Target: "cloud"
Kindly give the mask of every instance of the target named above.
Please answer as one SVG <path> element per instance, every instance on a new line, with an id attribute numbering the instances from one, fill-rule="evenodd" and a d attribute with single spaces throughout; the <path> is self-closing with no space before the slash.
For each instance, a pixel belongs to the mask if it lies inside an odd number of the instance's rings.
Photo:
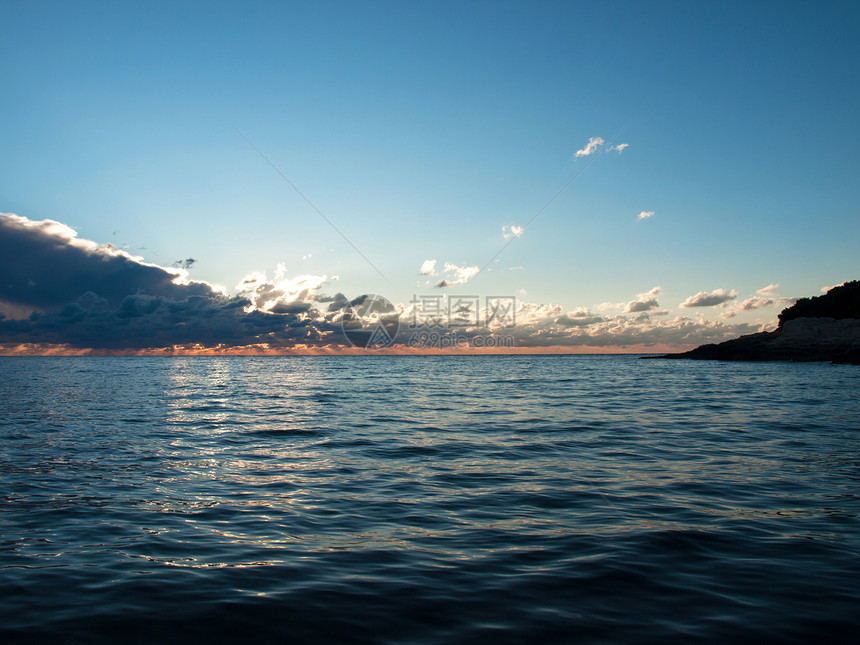
<path id="1" fill-rule="evenodd" d="M 648 302 L 634 301 L 630 302 L 625 309 L 625 313 L 645 312 L 659 307 L 659 303 L 655 300 L 647 301 Z"/>
<path id="2" fill-rule="evenodd" d="M 419 271 L 419 275 L 427 275 L 431 276 L 436 275 L 436 266 L 437 262 L 434 258 L 430 260 L 425 260 L 422 265 Z"/>
<path id="3" fill-rule="evenodd" d="M 444 265 L 444 273 L 447 274 L 445 278 L 439 280 L 434 286 L 437 288 L 445 288 L 454 286 L 465 283 L 480 272 L 479 266 L 460 266 L 447 262 Z"/>
<path id="4" fill-rule="evenodd" d="M 655 320 L 650 314 L 640 312 L 632 316 L 623 314 L 599 316 L 584 308 L 565 313 L 559 306 L 522 302 L 517 302 L 516 324 L 512 329 L 497 330 L 498 334 L 509 334 L 514 337 L 517 347 L 547 347 L 551 346 L 570 347 L 614 347 L 630 345 L 651 345 L 690 346 L 721 341 L 741 335 L 759 331 L 759 325 L 746 323 L 729 324 L 720 320 L 713 321 L 700 316 L 694 319 L 681 315 L 672 318 Z M 465 334 L 479 334 L 483 330 L 479 328 L 471 331 L 463 330 Z"/>
<path id="5" fill-rule="evenodd" d="M 228 295 L 203 282 L 191 282 L 183 269 L 158 267 L 110 246 L 79 238 L 71 228 L 51 220 L 36 222 L 18 216 L 4 215 L 0 217 L 0 305 L 0 349 L 44 347 L 57 351 L 145 352 L 150 351 L 238 351 L 255 350 L 277 352 L 315 350 L 330 352 L 349 347 L 342 325 L 350 322 L 350 303 L 360 303 L 365 296 L 349 299 L 343 294 L 327 295 L 322 292 L 336 277 L 309 274 L 290 276 L 281 264 L 273 274 L 258 270 L 241 279 L 235 295 Z M 614 310 L 580 308 L 568 311 L 557 305 L 508 299 L 516 324 L 488 316 L 498 302 L 486 305 L 480 322 L 464 315 L 450 331 L 472 339 L 489 334 L 510 336 L 520 348 L 692 345 L 718 341 L 756 330 L 752 325 L 668 315 L 657 309 L 658 286 L 628 302 L 614 304 Z M 441 281 L 449 287 L 469 280 L 478 273 L 478 266 L 461 266 L 445 262 Z M 734 292 L 717 291 L 690 297 L 689 302 L 719 301 L 736 297 Z M 396 346 L 408 349 L 410 328 L 402 323 Z M 395 307 L 402 317 L 408 309 L 402 304 Z M 438 301 L 448 303 L 445 296 L 437 295 Z M 449 310 L 446 305 L 439 310 L 446 316 Z"/>
<path id="6" fill-rule="evenodd" d="M 279 313 L 275 309 L 280 307 L 280 312 L 284 312 L 284 306 L 292 305 L 296 302 L 311 301 L 318 300 L 318 292 L 320 287 L 330 281 L 327 275 L 320 276 L 307 274 L 288 279 L 284 264 L 279 264 L 276 269 L 274 280 L 269 280 L 265 272 L 255 272 L 246 276 L 236 287 L 238 294 L 248 299 L 249 303 L 245 308 L 248 313 L 255 310 Z M 332 280 L 338 279 L 333 276 Z"/>
<path id="7" fill-rule="evenodd" d="M 632 314 L 600 314 L 583 307 L 567 312 L 560 305 L 536 303 L 516 299 L 512 324 L 487 323 L 488 308 L 484 308 L 477 323 L 471 317 L 460 324 L 453 324 L 446 318 L 447 310 L 442 299 L 443 306 L 419 313 L 419 325 L 427 325 L 441 337 L 464 339 L 485 339 L 489 335 L 500 337 L 510 337 L 518 348 L 569 347 L 667 346 L 691 346 L 712 342 L 717 342 L 759 330 L 759 326 L 747 323 L 730 324 L 721 320 L 709 320 L 702 316 L 691 318 L 680 314 L 670 318 L 667 311 L 639 312 Z M 398 342 L 408 344 L 410 328 L 402 325 Z M 410 310 L 405 312 L 407 319 L 414 312 Z"/>
<path id="8" fill-rule="evenodd" d="M 743 301 L 740 306 L 740 310 L 747 311 L 774 306 L 784 307 L 794 303 L 796 299 L 784 297 L 775 298 L 754 296 Z"/>
<path id="9" fill-rule="evenodd" d="M 591 155 L 592 154 L 597 151 L 598 148 L 604 144 L 604 139 L 600 137 L 591 137 L 585 147 L 577 151 L 574 156 L 575 158 L 579 158 Z"/>
<path id="10" fill-rule="evenodd" d="M 641 211 L 637 216 L 637 220 L 642 220 L 647 219 L 651 217 L 655 214 L 655 211 Z"/>
<path id="11" fill-rule="evenodd" d="M 722 304 L 737 297 L 737 293 L 735 290 L 727 291 L 724 289 L 716 289 L 711 292 L 700 292 L 688 298 L 679 305 L 684 308 L 697 307 L 710 307 Z"/>
<path id="12" fill-rule="evenodd" d="M 740 306 L 741 310 L 748 311 L 771 306 L 775 304 L 775 300 L 772 298 L 754 296 L 743 301 Z"/>
<path id="13" fill-rule="evenodd" d="M 27 306 L 38 309 L 72 302 L 85 292 L 92 291 L 116 306 L 128 295 L 140 293 L 170 298 L 182 298 L 194 295 L 212 297 L 218 290 L 204 282 L 190 281 L 186 270 L 179 268 L 168 268 L 148 263 L 108 244 L 100 245 L 95 242 L 79 238 L 72 228 L 53 220 L 34 221 L 14 214 L 0 214 L 0 295 L 0 301 Z"/>
<path id="14" fill-rule="evenodd" d="M 510 239 L 514 237 L 520 237 L 523 233 L 525 227 L 521 226 L 511 225 L 502 226 L 503 235 L 504 239 Z"/>
<path id="15" fill-rule="evenodd" d="M 176 268 L 187 269 L 185 270 L 192 268 L 197 261 L 196 259 L 192 258 L 188 258 L 183 260 L 176 260 L 172 266 Z"/>
<path id="16" fill-rule="evenodd" d="M 617 313 L 625 308 L 627 303 L 623 302 L 602 302 L 594 307 L 599 311 L 605 313 L 609 313 L 613 312 Z"/>
<path id="17" fill-rule="evenodd" d="M 288 348 L 298 345 L 322 345 L 330 343 L 341 337 L 339 326 L 315 313 L 312 303 L 295 303 L 291 306 L 274 306 L 270 312 L 255 310 L 246 312 L 248 301 L 240 297 L 215 296 L 211 297 L 191 295 L 183 299 L 178 299 L 142 294 L 129 295 L 116 306 L 89 291 L 74 301 L 42 313 L 36 312 L 24 320 L 0 320 L 0 343 L 31 343 L 111 350 L 133 350 L 151 348 L 202 346 L 206 347 L 262 345 L 274 348 Z"/>
<path id="18" fill-rule="evenodd" d="M 594 314 L 586 308 L 579 308 L 571 312 L 569 312 L 558 317 L 555 321 L 556 324 L 566 328 L 572 328 L 589 326 L 604 321 L 604 317 Z"/>
<path id="19" fill-rule="evenodd" d="M 656 298 L 662 291 L 662 287 L 656 286 L 647 292 L 638 294 L 635 299 L 627 303 L 624 312 L 629 313 L 646 312 L 651 310 L 655 310 L 659 308 L 659 304 Z"/>
<path id="20" fill-rule="evenodd" d="M 327 281 L 326 276 L 302 276 L 287 279 L 281 266 L 271 282 L 264 273 L 251 274 L 242 281 L 239 295 L 229 297 L 205 282 L 188 281 L 186 270 L 149 264 L 114 247 L 79 238 L 72 228 L 52 220 L 35 221 L 16 215 L 0 213 L 0 311 L 14 313 L 16 318 L 0 317 L 0 344 L 30 343 L 110 350 L 129 350 L 183 346 L 244 346 L 253 344 L 285 348 L 297 345 L 323 345 L 342 341 L 337 311 L 319 312 L 319 287 Z"/>
<path id="21" fill-rule="evenodd" d="M 727 308 L 719 315 L 726 319 L 735 317 L 740 312 L 761 309 L 777 306 L 783 307 L 793 303 L 796 299 L 777 296 L 780 284 L 772 283 L 758 290 L 757 289 L 756 294 L 746 299 L 739 303 Z M 722 307 L 728 307 L 724 303 Z"/>
<path id="22" fill-rule="evenodd" d="M 610 146 L 608 149 L 611 151 L 616 151 L 620 153 L 624 151 L 630 145 L 627 143 L 622 143 L 614 146 Z"/>

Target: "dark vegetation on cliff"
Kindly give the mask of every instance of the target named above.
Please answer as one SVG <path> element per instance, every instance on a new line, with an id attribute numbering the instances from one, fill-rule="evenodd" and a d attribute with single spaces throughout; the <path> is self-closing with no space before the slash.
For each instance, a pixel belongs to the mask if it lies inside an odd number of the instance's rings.
<path id="1" fill-rule="evenodd" d="M 783 310 L 778 316 L 780 328 L 786 321 L 798 318 L 827 318 L 840 319 L 853 318 L 860 319 L 860 281 L 854 280 L 832 288 L 825 295 L 809 298 L 801 298 L 793 305 Z"/>

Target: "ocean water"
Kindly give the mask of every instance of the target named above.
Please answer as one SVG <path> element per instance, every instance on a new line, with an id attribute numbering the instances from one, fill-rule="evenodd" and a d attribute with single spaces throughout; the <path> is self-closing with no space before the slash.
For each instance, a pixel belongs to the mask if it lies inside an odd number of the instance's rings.
<path id="1" fill-rule="evenodd" d="M 99 642 L 470 643 L 858 642 L 860 619 L 860 367 L 823 364 L 761 364 L 640 360 L 627 356 L 366 357 L 0 358 L 0 642 Z"/>

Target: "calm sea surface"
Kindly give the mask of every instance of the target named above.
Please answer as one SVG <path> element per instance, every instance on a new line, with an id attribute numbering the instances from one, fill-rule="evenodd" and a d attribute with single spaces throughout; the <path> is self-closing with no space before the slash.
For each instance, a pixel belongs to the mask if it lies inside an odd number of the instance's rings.
<path id="1" fill-rule="evenodd" d="M 327 643 L 850 642 L 860 636 L 860 367 L 823 364 L 741 364 L 640 360 L 633 357 L 366 357 L 254 358 L 0 358 L 0 642 L 186 642 L 203 641 Z"/>

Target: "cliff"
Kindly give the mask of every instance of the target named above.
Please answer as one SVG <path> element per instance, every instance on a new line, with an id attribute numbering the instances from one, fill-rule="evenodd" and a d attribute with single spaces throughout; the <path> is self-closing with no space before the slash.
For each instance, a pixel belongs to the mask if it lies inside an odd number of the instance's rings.
<path id="1" fill-rule="evenodd" d="M 662 356 L 660 358 L 680 358 L 708 360 L 761 361 L 828 361 L 860 365 L 860 281 L 852 281 L 832 289 L 822 296 L 802 299 L 779 314 L 779 325 L 776 330 L 747 335 L 718 344 L 707 344 L 687 352 Z"/>

